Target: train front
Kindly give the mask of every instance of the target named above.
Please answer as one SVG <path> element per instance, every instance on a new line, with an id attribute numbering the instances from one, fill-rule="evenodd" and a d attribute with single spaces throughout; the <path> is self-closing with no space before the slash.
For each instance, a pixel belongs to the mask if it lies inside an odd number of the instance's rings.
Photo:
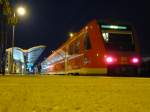
<path id="1" fill-rule="evenodd" d="M 138 44 L 137 39 L 137 38 L 133 29 L 130 25 L 116 24 L 100 24 L 100 27 L 103 39 L 105 44 L 104 44 L 106 49 L 106 53 L 104 56 L 105 63 L 107 66 L 108 70 L 108 74 L 117 74 L 122 75 L 126 74 L 130 76 L 131 75 L 137 75 L 139 66 L 140 66 L 141 61 Z"/>

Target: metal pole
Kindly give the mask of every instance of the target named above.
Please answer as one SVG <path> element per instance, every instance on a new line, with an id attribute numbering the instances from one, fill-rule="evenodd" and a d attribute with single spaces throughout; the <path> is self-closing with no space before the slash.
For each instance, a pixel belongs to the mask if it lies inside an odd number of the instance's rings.
<path id="1" fill-rule="evenodd" d="M 15 34 L 15 24 L 13 24 L 12 27 L 12 46 L 11 59 L 11 73 L 14 73 L 13 67 L 14 69 L 14 59 L 13 61 L 14 56 L 13 58 L 14 52 L 14 48 Z M 16 17 L 15 13 L 14 11 L 13 18 L 15 18 Z"/>
<path id="2" fill-rule="evenodd" d="M 14 68 L 13 64 L 14 66 L 14 59 L 13 61 L 14 56 L 13 58 L 14 52 L 14 45 L 15 33 L 15 25 L 13 25 L 12 28 L 13 32 L 12 30 L 12 50 L 11 54 L 12 52 L 11 57 L 11 73 L 15 72 L 14 71 L 13 68 Z"/>

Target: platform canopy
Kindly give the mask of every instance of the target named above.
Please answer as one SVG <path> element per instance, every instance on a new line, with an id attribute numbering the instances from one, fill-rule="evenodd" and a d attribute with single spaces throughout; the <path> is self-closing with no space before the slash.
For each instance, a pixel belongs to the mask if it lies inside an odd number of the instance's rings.
<path id="1" fill-rule="evenodd" d="M 13 50 L 13 57 L 15 61 L 18 61 L 22 63 L 26 63 L 26 64 L 31 66 L 32 65 L 33 66 L 45 49 L 47 47 L 43 45 L 39 45 L 41 46 L 37 46 L 27 49 L 27 50 L 19 48 L 20 47 L 14 47 Z M 12 48 L 10 48 L 6 50 L 8 51 L 6 52 L 10 52 L 11 53 L 12 52 Z"/>
<path id="2" fill-rule="evenodd" d="M 17 61 L 24 63 L 25 62 L 23 49 L 22 49 L 18 47 L 14 47 L 13 50 L 13 58 L 16 62 Z M 12 52 L 12 48 L 10 48 L 6 50 L 8 51 L 6 52 L 10 52 L 11 53 Z"/>
<path id="3" fill-rule="evenodd" d="M 43 52 L 45 50 L 46 46 L 41 45 L 39 46 L 33 47 L 25 51 L 26 59 L 27 65 L 34 65 L 35 63 Z"/>

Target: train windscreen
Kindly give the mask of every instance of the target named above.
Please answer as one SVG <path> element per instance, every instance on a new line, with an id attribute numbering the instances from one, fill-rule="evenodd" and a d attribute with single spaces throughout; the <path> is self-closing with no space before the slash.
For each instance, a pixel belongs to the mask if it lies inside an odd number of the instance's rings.
<path id="1" fill-rule="evenodd" d="M 133 35 L 131 30 L 128 26 L 118 25 L 120 26 L 116 25 L 101 25 L 102 33 L 103 38 L 107 49 L 109 50 L 116 51 L 134 51 L 135 49 L 135 43 L 133 37 Z"/>
<path id="2" fill-rule="evenodd" d="M 103 33 L 103 37 L 106 44 L 106 48 L 109 50 L 114 50 L 119 51 L 117 50 L 122 51 L 134 51 L 134 43 L 132 38 L 132 34 L 125 34 L 111 33 Z"/>

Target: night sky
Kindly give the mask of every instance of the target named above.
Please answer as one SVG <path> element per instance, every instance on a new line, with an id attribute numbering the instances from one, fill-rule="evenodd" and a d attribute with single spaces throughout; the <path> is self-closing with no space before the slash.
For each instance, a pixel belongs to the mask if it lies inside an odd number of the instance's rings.
<path id="1" fill-rule="evenodd" d="M 137 32 L 142 50 L 142 54 L 150 54 L 150 37 L 148 33 L 149 33 L 150 21 L 149 17 L 150 13 L 149 14 L 150 9 L 146 0 L 139 1 L 137 0 L 122 0 L 118 1 L 110 0 L 111 1 L 105 0 L 27 0 L 21 1 L 21 2 L 27 5 L 30 10 L 30 14 L 25 18 L 20 20 L 19 24 L 16 26 L 16 30 L 15 45 L 16 46 L 23 48 L 29 48 L 38 45 L 46 45 L 47 47 L 46 54 L 49 54 L 51 50 L 53 50 L 60 46 L 68 37 L 68 33 L 71 32 L 76 32 L 80 30 L 85 24 L 94 19 L 111 20 L 116 20 L 126 22 L 133 24 Z"/>

